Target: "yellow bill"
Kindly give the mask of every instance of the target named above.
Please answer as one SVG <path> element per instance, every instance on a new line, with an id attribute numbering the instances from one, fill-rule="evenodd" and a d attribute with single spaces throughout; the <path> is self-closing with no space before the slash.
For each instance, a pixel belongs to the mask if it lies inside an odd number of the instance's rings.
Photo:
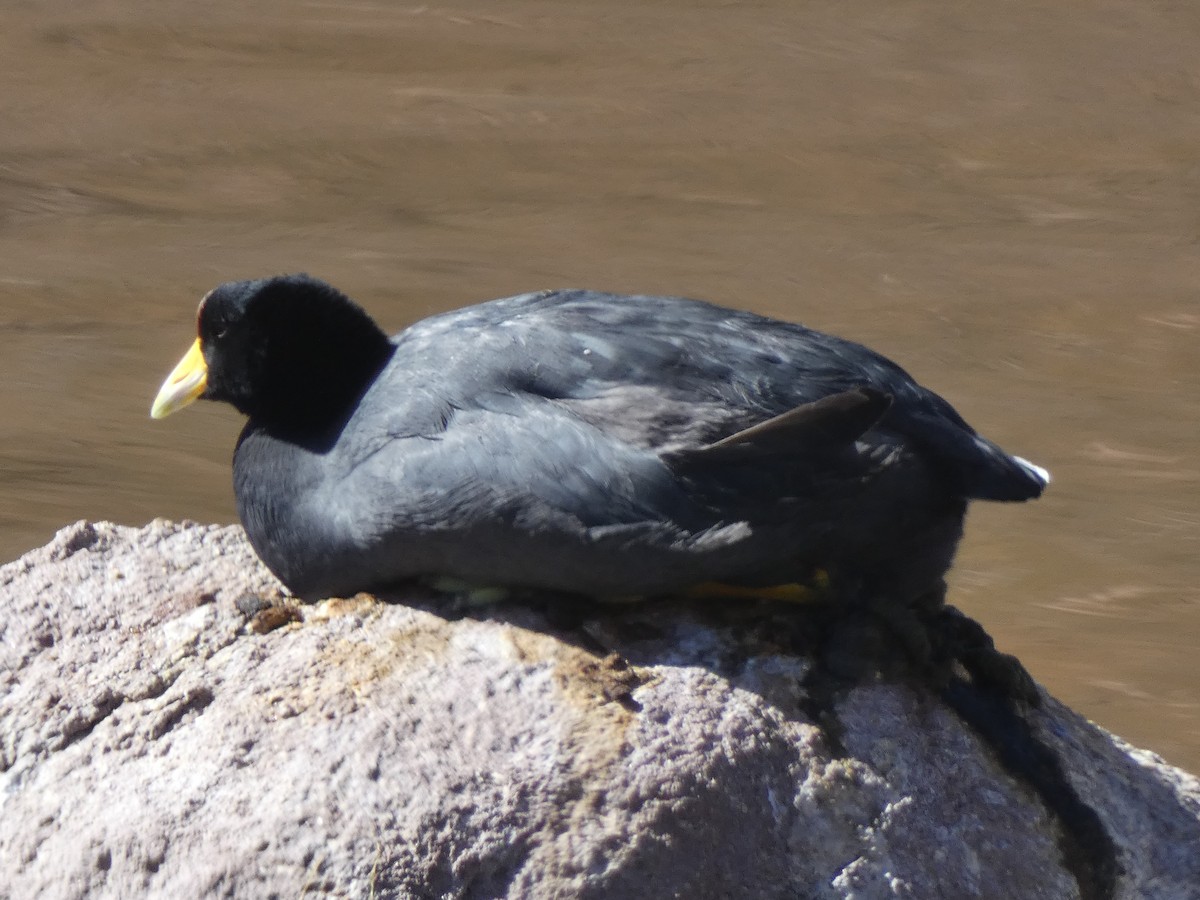
<path id="1" fill-rule="evenodd" d="M 151 408 L 151 418 L 161 419 L 187 406 L 200 397 L 207 385 L 207 368 L 201 347 L 200 339 L 198 337 L 189 350 L 166 379 L 159 391 Z"/>

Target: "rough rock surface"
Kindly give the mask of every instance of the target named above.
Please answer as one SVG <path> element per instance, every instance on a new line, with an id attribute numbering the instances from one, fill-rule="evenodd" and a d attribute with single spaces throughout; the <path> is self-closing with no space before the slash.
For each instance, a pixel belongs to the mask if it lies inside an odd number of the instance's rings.
<path id="1" fill-rule="evenodd" d="M 158 522 L 141 529 L 82 522 L 61 531 L 52 543 L 0 569 L 0 897 L 365 897 L 1164 898 L 1200 897 L 1200 782 L 1084 721 L 1049 698 L 994 727 L 963 724 L 974 695 L 877 680 L 828 692 L 810 689 L 813 662 L 749 619 L 720 622 L 702 611 L 663 607 L 580 612 L 571 622 L 529 606 L 471 609 L 448 618 L 428 596 L 404 605 L 362 597 L 294 609 L 250 599 L 280 595 L 237 529 Z"/>

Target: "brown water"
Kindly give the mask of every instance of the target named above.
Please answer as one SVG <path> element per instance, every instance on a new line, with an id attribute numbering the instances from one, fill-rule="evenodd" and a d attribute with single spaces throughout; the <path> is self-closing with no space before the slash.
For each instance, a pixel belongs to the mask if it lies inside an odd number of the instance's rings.
<path id="1" fill-rule="evenodd" d="M 154 390 L 193 337 L 196 299 L 218 281 L 300 269 L 328 278 L 360 300 L 391 330 L 436 310 L 529 289 L 560 285 L 689 294 L 797 319 L 875 345 L 950 399 L 982 432 L 1052 469 L 1057 480 L 1045 499 L 1029 506 L 976 506 L 954 578 L 952 596 L 1060 697 L 1129 739 L 1200 771 L 1200 558 L 1200 307 L 1200 5 L 1138 0 L 1075 4 L 869 0 L 852 4 L 527 0 L 403 6 L 385 2 L 131 3 L 23 2 L 0 11 L 0 529 L 0 558 L 12 558 L 81 516 L 139 524 L 155 516 L 233 521 L 228 459 L 240 422 L 231 409 L 205 404 L 160 424 L 146 416 Z"/>

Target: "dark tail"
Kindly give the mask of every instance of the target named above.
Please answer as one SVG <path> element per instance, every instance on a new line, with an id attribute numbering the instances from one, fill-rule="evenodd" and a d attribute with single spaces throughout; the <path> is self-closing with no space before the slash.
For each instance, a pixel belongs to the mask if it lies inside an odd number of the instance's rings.
<path id="1" fill-rule="evenodd" d="M 1018 456 L 1008 454 L 991 442 L 976 435 L 975 440 L 980 450 L 978 463 L 968 475 L 965 494 L 970 498 L 1006 502 L 1018 502 L 1039 498 L 1052 478 L 1047 470 Z"/>

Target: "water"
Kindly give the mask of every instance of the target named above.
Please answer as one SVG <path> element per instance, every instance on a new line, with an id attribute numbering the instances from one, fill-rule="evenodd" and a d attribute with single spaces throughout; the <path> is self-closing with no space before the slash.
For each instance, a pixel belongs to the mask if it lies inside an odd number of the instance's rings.
<path id="1" fill-rule="evenodd" d="M 947 397 L 985 434 L 1054 471 L 1053 489 L 1035 505 L 974 507 L 950 594 L 1057 695 L 1113 731 L 1200 771 L 1200 559 L 1200 311 L 1194 298 L 1200 270 L 1198 7 L 1117 0 L 1096 8 L 868 0 L 858 4 L 618 2 L 463 2 L 450 7 L 360 3 L 20 3 L 0 14 L 0 444 L 0 559 L 12 558 L 81 516 L 139 524 L 155 516 L 233 521 L 228 457 L 241 422 L 231 409 L 204 404 L 159 424 L 146 415 L 156 387 L 193 338 L 197 298 L 220 280 L 307 269 L 353 294 L 392 331 L 426 314 L 499 295 L 555 285 L 682 293 L 804 321 L 876 346 Z"/>

